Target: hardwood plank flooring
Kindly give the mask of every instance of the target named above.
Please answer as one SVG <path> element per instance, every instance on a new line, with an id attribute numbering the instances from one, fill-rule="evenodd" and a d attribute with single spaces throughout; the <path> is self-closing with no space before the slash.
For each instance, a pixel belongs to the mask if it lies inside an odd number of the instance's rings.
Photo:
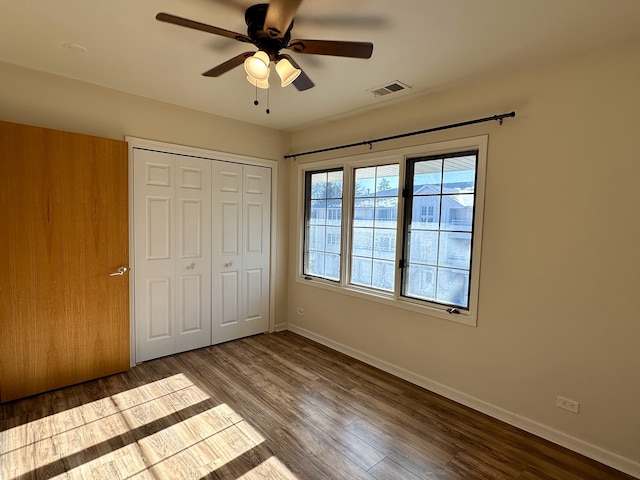
<path id="1" fill-rule="evenodd" d="M 79 385 L 0 405 L 0 476 L 1 480 L 56 479 L 275 479 L 457 480 L 492 479 L 620 480 L 633 478 L 448 400 L 356 360 L 290 332 L 283 332 L 252 337 L 147 362 L 126 372 Z"/>

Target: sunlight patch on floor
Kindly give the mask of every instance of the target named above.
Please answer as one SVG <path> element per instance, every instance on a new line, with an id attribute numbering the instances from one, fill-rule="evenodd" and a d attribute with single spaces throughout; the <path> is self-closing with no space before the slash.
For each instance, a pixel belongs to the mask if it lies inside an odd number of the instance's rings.
<path id="1" fill-rule="evenodd" d="M 202 478 L 264 443 L 266 439 L 226 403 L 211 407 L 206 403 L 212 400 L 182 373 L 77 407 L 0 432 L 0 479 L 9 480 L 33 475 L 50 477 L 46 472 L 65 472 L 53 477 L 59 480 L 93 478 L 125 479 L 162 478 L 183 479 Z M 261 478 L 291 480 L 296 478 L 276 457 L 272 456 L 238 478 L 247 479 Z"/>
<path id="2" fill-rule="evenodd" d="M 287 467 L 276 457 L 272 456 L 256 467 L 242 476 L 238 477 L 238 480 L 262 480 L 266 479 L 273 480 L 297 480 L 297 477 L 291 473 Z"/>

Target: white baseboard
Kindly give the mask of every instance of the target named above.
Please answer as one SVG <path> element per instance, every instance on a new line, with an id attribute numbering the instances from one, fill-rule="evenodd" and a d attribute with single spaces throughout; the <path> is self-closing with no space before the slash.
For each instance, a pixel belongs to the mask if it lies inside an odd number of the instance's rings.
<path id="1" fill-rule="evenodd" d="M 454 401 L 559 445 L 630 475 L 640 479 L 640 463 L 631 460 L 609 451 L 517 414 L 501 408 L 435 381 L 362 352 L 293 324 L 288 324 L 282 330 L 286 329 L 366 363 Z"/>
<path id="2" fill-rule="evenodd" d="M 289 324 L 285 323 L 274 324 L 274 330 L 275 332 L 279 332 L 284 331 L 288 329 L 288 325 Z"/>

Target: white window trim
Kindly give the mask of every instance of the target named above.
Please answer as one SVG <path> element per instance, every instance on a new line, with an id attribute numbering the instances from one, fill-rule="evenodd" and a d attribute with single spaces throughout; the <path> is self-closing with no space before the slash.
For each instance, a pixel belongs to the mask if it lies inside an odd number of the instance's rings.
<path id="1" fill-rule="evenodd" d="M 488 142 L 488 136 L 484 135 L 378 152 L 368 152 L 364 154 L 316 162 L 302 163 L 298 165 L 298 194 L 301 201 L 297 201 L 297 273 L 296 282 L 305 285 L 384 304 L 390 306 L 472 326 L 477 326 L 477 317 L 481 260 L 484 205 Z M 400 275 L 396 273 L 394 294 L 349 284 L 350 272 L 350 252 L 348 248 L 351 242 L 353 187 L 353 168 L 394 163 L 399 163 L 400 189 L 403 189 L 407 158 L 413 158 L 419 155 L 447 154 L 467 150 L 478 150 L 476 179 L 475 210 L 471 264 L 471 285 L 469 299 L 469 310 L 459 310 L 455 315 L 447 312 L 448 307 L 400 296 Z M 343 199 L 341 261 L 341 281 L 337 282 L 314 277 L 308 277 L 303 274 L 304 244 L 304 184 L 306 172 L 343 166 Z M 404 198 L 399 194 L 397 233 L 399 239 L 403 237 Z M 396 253 L 396 265 L 398 265 L 402 252 L 400 247 Z"/>

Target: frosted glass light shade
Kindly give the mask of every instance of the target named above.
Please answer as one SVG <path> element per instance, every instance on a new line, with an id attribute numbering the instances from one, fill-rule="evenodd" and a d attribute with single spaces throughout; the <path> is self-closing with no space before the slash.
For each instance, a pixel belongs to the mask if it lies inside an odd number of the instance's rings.
<path id="1" fill-rule="evenodd" d="M 247 74 L 257 80 L 264 80 L 268 78 L 269 72 L 269 58 L 268 54 L 264 52 L 259 50 L 252 56 L 247 58 L 244 62 L 244 67 Z"/>
<path id="2" fill-rule="evenodd" d="M 292 65 L 288 59 L 284 58 L 276 63 L 276 70 L 281 79 L 281 86 L 285 87 L 292 83 L 301 74 L 301 70 L 296 68 Z"/>
<path id="3" fill-rule="evenodd" d="M 248 82 L 257 87 L 263 89 L 268 89 L 269 85 L 268 80 L 269 72 L 268 72 L 267 76 L 264 80 L 257 79 L 251 76 L 252 75 L 247 75 L 247 78 Z"/>

